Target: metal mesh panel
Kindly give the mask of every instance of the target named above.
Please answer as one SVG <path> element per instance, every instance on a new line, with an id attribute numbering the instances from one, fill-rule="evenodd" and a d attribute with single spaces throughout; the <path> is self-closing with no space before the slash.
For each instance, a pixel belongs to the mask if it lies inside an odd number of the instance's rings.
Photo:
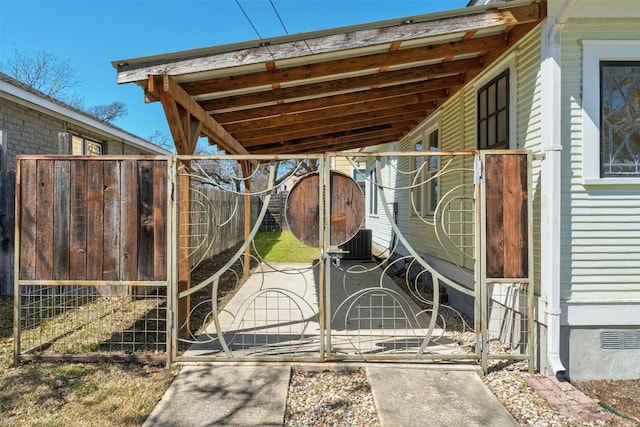
<path id="1" fill-rule="evenodd" d="M 157 355 L 166 352 L 166 289 L 153 287 L 125 287 L 131 291 L 124 295 L 105 295 L 106 287 L 79 285 L 51 286 L 43 285 L 33 286 L 20 287 L 19 328 L 20 355 L 72 356 L 70 355 L 95 356 Z"/>

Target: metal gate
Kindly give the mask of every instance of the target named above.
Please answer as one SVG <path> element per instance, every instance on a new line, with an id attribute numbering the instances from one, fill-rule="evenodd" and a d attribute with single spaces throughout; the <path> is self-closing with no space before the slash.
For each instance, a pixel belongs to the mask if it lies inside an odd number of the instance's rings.
<path id="1" fill-rule="evenodd" d="M 489 358 L 528 359 L 533 367 L 533 309 L 530 178 L 530 156 L 522 151 L 485 152 L 338 153 L 302 156 L 255 156 L 177 157 L 174 196 L 174 257 L 177 261 L 172 282 L 180 285 L 173 306 L 179 308 L 175 314 L 171 359 L 176 361 L 257 360 L 315 361 L 348 360 L 479 360 L 485 366 Z M 260 227 L 267 222 L 317 250 L 317 259 L 303 264 L 272 262 L 255 241 L 266 238 Z M 218 234 L 238 215 L 245 217 L 244 238 L 229 257 L 203 275 L 197 273 L 218 258 L 208 256 Z M 369 233 L 372 251 L 367 259 L 359 259 L 344 248 L 354 248 L 353 240 Z M 214 216 L 214 195 L 230 194 L 233 206 L 226 216 Z M 277 198 L 287 201 L 285 208 L 275 209 L 271 200 Z"/>
<path id="2" fill-rule="evenodd" d="M 530 154 L 520 151 L 343 153 L 297 156 L 120 157 L 24 157 L 18 159 L 16 224 L 15 349 L 16 359 L 141 360 L 165 361 L 270 360 L 305 361 L 358 360 L 479 360 L 485 368 L 490 358 L 533 360 L 532 207 L 530 195 Z M 270 259 L 274 239 L 289 237 L 313 251 L 304 264 Z"/>

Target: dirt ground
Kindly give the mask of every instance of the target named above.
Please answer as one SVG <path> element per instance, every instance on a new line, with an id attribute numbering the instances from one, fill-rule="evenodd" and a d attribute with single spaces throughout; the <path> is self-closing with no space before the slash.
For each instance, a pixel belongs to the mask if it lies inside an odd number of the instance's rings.
<path id="1" fill-rule="evenodd" d="M 636 380 L 602 380 L 582 382 L 574 382 L 573 384 L 585 393 L 595 399 L 599 401 L 601 405 L 608 409 L 618 413 L 640 424 L 640 379 Z"/>

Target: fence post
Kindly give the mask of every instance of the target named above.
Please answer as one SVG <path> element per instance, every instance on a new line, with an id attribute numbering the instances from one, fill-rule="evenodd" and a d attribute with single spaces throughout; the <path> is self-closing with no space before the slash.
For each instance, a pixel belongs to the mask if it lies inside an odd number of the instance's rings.
<path id="1" fill-rule="evenodd" d="M 8 145 L 6 132 L 0 130 L 0 295 L 13 295 L 14 281 L 14 221 L 15 211 L 14 207 L 15 199 L 15 172 L 8 170 Z"/>
<path id="2" fill-rule="evenodd" d="M 6 132 L 0 130 L 0 172 L 3 172 L 7 170 L 7 161 L 8 163 L 7 156 L 8 146 Z"/>

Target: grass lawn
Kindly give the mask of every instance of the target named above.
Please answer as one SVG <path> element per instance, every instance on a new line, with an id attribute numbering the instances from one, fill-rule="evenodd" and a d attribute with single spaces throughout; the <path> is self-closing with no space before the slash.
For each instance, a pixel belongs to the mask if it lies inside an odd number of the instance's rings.
<path id="1" fill-rule="evenodd" d="M 0 426 L 138 426 L 142 424 L 160 399 L 178 372 L 177 368 L 168 370 L 161 366 L 148 366 L 132 363 L 47 363 L 43 362 L 12 364 L 13 297 L 0 297 Z"/>
<path id="2" fill-rule="evenodd" d="M 254 239 L 254 244 L 257 251 L 265 262 L 307 263 L 311 264 L 317 261 L 319 256 L 319 252 L 318 248 L 309 247 L 300 242 L 290 231 L 285 231 L 281 232 L 261 232 L 257 233 Z"/>

